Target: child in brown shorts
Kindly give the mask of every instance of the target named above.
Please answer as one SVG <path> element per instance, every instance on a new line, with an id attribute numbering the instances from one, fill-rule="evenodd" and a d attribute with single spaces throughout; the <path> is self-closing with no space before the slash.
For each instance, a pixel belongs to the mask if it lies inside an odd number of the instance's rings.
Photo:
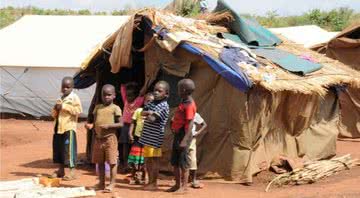
<path id="1" fill-rule="evenodd" d="M 116 173 L 117 173 L 118 145 L 116 133 L 116 129 L 122 127 L 121 116 L 122 116 L 122 112 L 119 106 L 112 103 L 115 98 L 115 90 L 114 86 L 108 84 L 103 86 L 101 94 L 102 94 L 102 104 L 96 105 L 93 112 L 94 116 L 94 120 L 89 122 L 84 126 L 88 129 L 95 127 L 95 138 L 92 157 L 92 163 L 98 163 L 99 167 L 99 183 L 95 188 L 99 190 L 104 190 L 104 192 L 112 192 L 115 183 Z M 110 184 L 105 187 L 105 161 L 110 165 Z"/>

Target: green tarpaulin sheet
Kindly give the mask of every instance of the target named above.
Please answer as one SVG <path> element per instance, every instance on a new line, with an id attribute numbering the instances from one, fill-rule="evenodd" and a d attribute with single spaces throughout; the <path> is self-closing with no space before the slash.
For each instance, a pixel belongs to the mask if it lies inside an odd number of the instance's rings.
<path id="1" fill-rule="evenodd" d="M 272 61 L 277 64 L 284 69 L 288 70 L 288 71 L 300 74 L 300 75 L 304 75 L 313 72 L 322 68 L 322 65 L 302 58 L 288 52 L 278 49 L 274 48 L 270 49 L 265 49 L 259 48 L 257 49 L 252 49 L 252 50 L 256 55 L 264 57 L 271 60 Z"/>
<path id="2" fill-rule="evenodd" d="M 263 46 L 275 46 L 281 43 L 282 41 L 275 35 L 265 28 L 260 25 L 256 20 L 252 19 L 248 19 L 244 17 L 241 16 L 227 4 L 222 0 L 219 0 L 215 9 L 214 12 L 219 12 L 230 11 L 234 17 L 235 19 L 230 25 L 231 30 L 235 32 L 241 39 L 242 41 L 248 45 Z"/>

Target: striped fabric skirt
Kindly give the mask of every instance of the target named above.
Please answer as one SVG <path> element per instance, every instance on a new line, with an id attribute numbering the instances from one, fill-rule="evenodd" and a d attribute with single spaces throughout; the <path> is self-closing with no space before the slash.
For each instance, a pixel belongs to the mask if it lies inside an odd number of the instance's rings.
<path id="1" fill-rule="evenodd" d="M 128 163 L 129 165 L 134 167 L 136 170 L 140 170 L 142 167 L 144 163 L 144 150 L 143 145 L 142 145 L 136 141 L 135 141 L 131 148 L 128 158 Z"/>

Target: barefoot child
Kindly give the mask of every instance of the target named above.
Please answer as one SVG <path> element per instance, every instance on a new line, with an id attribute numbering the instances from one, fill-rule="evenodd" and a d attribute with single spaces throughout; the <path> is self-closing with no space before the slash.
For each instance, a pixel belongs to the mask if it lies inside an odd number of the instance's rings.
<path id="1" fill-rule="evenodd" d="M 200 115 L 201 114 L 196 113 L 194 119 L 194 124 L 192 130 L 192 136 L 191 141 L 187 155 L 187 159 L 188 157 L 190 168 L 189 166 L 190 174 L 189 178 L 191 178 L 191 187 L 195 188 L 199 188 L 201 187 L 199 183 L 197 182 L 196 177 L 197 164 L 196 151 L 196 138 L 200 133 L 201 135 L 207 126 L 206 122 L 203 119 Z M 199 127 L 200 127 L 198 130 L 196 129 Z"/>
<path id="2" fill-rule="evenodd" d="M 143 152 L 143 145 L 140 144 L 139 141 L 140 138 L 142 133 L 144 120 L 143 116 L 140 114 L 145 110 L 146 112 L 147 105 L 154 101 L 154 95 L 151 93 L 149 93 L 145 95 L 144 104 L 144 108 L 138 108 L 134 113 L 132 117 L 133 122 L 130 126 L 129 134 L 129 138 L 132 145 L 130 153 L 128 159 L 128 164 L 131 166 L 132 170 L 132 179 L 130 180 L 130 184 L 138 184 L 142 183 L 145 179 L 144 159 Z M 138 178 L 138 173 L 141 171 L 142 175 L 141 176 L 141 180 L 139 176 Z"/>
<path id="3" fill-rule="evenodd" d="M 123 115 L 122 119 L 124 124 L 121 130 L 119 137 L 119 149 L 118 147 L 120 158 L 123 162 L 122 167 L 125 172 L 129 168 L 127 163 L 131 145 L 129 141 L 129 129 L 130 125 L 132 122 L 132 116 L 136 109 L 140 108 L 143 104 L 144 98 L 143 96 L 139 96 L 139 88 L 136 82 L 130 82 L 125 85 L 121 85 L 121 94 L 124 105 L 123 111 Z"/>
<path id="4" fill-rule="evenodd" d="M 149 183 L 145 186 L 145 190 L 157 190 L 157 181 L 159 170 L 159 160 L 162 155 L 161 148 L 163 142 L 166 122 L 167 122 L 169 114 L 169 106 L 167 102 L 167 98 L 169 94 L 169 84 L 164 81 L 160 81 L 155 84 L 153 95 L 154 93 L 154 101 L 147 106 L 148 111 L 143 111 L 142 115 L 146 117 L 143 128 L 143 132 L 140 138 L 139 143 L 144 145 L 144 152 L 145 164 L 149 177 Z"/>
<path id="5" fill-rule="evenodd" d="M 97 184 L 96 189 L 100 190 L 104 190 L 106 192 L 112 192 L 115 182 L 117 170 L 118 151 L 117 148 L 118 144 L 116 134 L 116 129 L 122 127 L 121 117 L 122 113 L 120 107 L 112 103 L 115 98 L 115 89 L 113 85 L 107 84 L 103 86 L 101 94 L 102 94 L 102 104 L 96 105 L 93 112 L 94 116 L 94 120 L 89 122 L 84 126 L 89 129 L 95 128 L 95 139 L 93 148 L 92 161 L 94 163 L 98 163 L 99 167 L 99 184 Z M 110 165 L 110 184 L 105 187 L 105 161 Z"/>
<path id="6" fill-rule="evenodd" d="M 193 121 L 197 110 L 195 102 L 192 97 L 192 94 L 195 89 L 195 83 L 190 79 L 183 79 L 178 82 L 178 94 L 182 100 L 177 109 L 172 120 L 171 127 L 174 134 L 173 146 L 172 148 L 171 163 L 174 168 L 174 172 L 176 183 L 174 186 L 167 190 L 167 192 L 183 192 L 187 190 L 187 186 L 189 162 L 187 158 L 188 149 L 189 147 L 192 135 Z"/>
<path id="7" fill-rule="evenodd" d="M 53 162 L 59 164 L 59 169 L 52 174 L 52 177 L 63 177 L 64 180 L 71 180 L 75 179 L 75 169 L 77 157 L 77 147 L 76 134 L 75 132 L 77 127 L 78 115 L 82 112 L 82 108 L 80 100 L 78 96 L 73 92 L 74 82 L 72 77 L 64 77 L 62 81 L 61 90 L 62 94 L 61 99 L 58 100 L 52 111 L 52 115 L 55 119 L 55 123 L 53 139 Z M 68 175 L 65 175 L 65 166 L 69 167 L 70 170 Z"/>

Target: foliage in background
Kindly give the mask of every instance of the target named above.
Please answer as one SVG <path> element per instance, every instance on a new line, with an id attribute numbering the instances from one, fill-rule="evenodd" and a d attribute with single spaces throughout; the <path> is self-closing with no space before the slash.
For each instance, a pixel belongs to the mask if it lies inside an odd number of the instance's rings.
<path id="1" fill-rule="evenodd" d="M 322 11 L 317 8 L 299 16 L 281 16 L 275 11 L 269 11 L 265 16 L 245 15 L 243 16 L 253 17 L 257 19 L 262 26 L 269 27 L 283 27 L 305 25 L 315 24 L 329 31 L 340 31 L 349 25 L 360 21 L 360 13 L 355 13 L 353 9 L 347 8 L 339 8 L 329 11 Z M 30 14 L 37 15 L 126 15 L 133 12 L 130 6 L 122 10 L 115 10 L 110 13 L 104 12 L 91 12 L 88 10 L 80 10 L 76 11 L 72 10 L 48 9 L 42 9 L 34 7 L 16 8 L 9 7 L 0 9 L 0 28 L 7 26 L 19 19 L 21 16 Z M 197 0 L 183 0 L 182 6 L 175 12 L 179 15 L 187 17 L 194 17 L 200 13 L 200 7 Z"/>
<path id="2" fill-rule="evenodd" d="M 199 1 L 193 0 L 183 0 L 182 4 L 178 9 L 175 13 L 181 16 L 188 17 L 193 17 L 199 14 L 200 14 L 200 6 L 198 2 Z"/>
<path id="3" fill-rule="evenodd" d="M 356 22 L 360 22 L 360 13 L 355 13 L 353 9 L 342 7 L 344 8 L 339 8 L 328 11 L 322 11 L 318 9 L 314 9 L 302 15 L 298 16 L 290 16 L 282 17 L 277 14 L 276 11 L 270 11 L 264 16 L 255 16 L 261 25 L 268 27 L 283 27 L 305 25 L 310 25 L 312 24 L 317 25 L 329 31 L 340 31 L 352 24 Z"/>

